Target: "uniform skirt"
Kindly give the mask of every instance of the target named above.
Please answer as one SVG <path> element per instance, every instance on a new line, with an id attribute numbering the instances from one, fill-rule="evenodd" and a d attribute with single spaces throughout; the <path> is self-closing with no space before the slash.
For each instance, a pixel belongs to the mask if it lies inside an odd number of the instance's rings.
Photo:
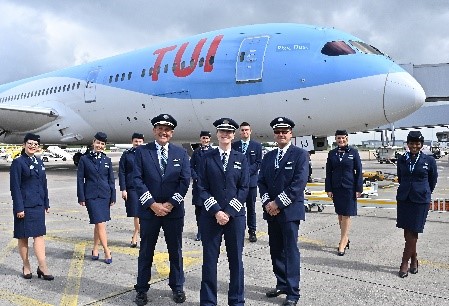
<path id="1" fill-rule="evenodd" d="M 429 208 L 429 203 L 421 204 L 409 202 L 398 201 L 397 206 L 397 228 L 407 229 L 416 233 L 422 233 L 424 228 Z"/>
<path id="2" fill-rule="evenodd" d="M 108 221 L 111 219 L 110 216 L 110 200 L 108 199 L 97 198 L 95 199 L 86 200 L 86 207 L 88 212 L 90 223 L 91 224 L 96 224 Z"/>
<path id="3" fill-rule="evenodd" d="M 332 190 L 333 194 L 333 201 L 336 214 L 346 216 L 357 216 L 357 203 L 354 189 L 337 188 Z"/>
<path id="4" fill-rule="evenodd" d="M 127 189 L 127 200 L 125 201 L 125 205 L 127 216 L 128 217 L 138 217 L 138 212 L 140 201 L 139 203 L 139 198 L 135 189 Z"/>
<path id="5" fill-rule="evenodd" d="M 25 218 L 18 218 L 15 214 L 14 219 L 14 232 L 13 237 L 18 239 L 32 237 L 37 237 L 42 236 L 46 234 L 45 215 L 45 206 L 37 206 L 30 208 L 25 208 Z"/>

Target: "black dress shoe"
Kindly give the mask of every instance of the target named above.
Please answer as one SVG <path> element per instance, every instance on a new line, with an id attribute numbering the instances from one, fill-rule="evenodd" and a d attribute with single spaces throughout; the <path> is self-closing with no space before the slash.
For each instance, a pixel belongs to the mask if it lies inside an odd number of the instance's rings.
<path id="1" fill-rule="evenodd" d="M 255 231 L 249 231 L 249 241 L 253 243 L 256 242 L 257 242 L 257 237 L 255 233 Z"/>
<path id="2" fill-rule="evenodd" d="M 44 277 L 42 278 L 45 280 L 52 281 L 54 278 L 54 276 L 50 275 L 51 274 L 46 275 L 41 271 L 39 267 L 37 268 L 37 272 L 38 278 Z"/>
<path id="3" fill-rule="evenodd" d="M 198 233 L 196 235 L 195 241 L 201 241 L 201 235 L 202 234 Z"/>
<path id="4" fill-rule="evenodd" d="M 298 302 L 299 301 L 291 300 L 285 300 L 282 305 L 285 306 L 296 306 Z"/>
<path id="5" fill-rule="evenodd" d="M 135 299 L 135 303 L 139 306 L 142 306 L 147 304 L 148 302 L 147 293 L 145 292 L 138 292 Z"/>
<path id="6" fill-rule="evenodd" d="M 275 297 L 277 297 L 282 294 L 287 294 L 287 292 L 283 290 L 278 289 L 274 288 L 276 289 L 272 289 L 266 292 L 266 296 L 270 298 Z"/>
<path id="7" fill-rule="evenodd" d="M 186 299 L 186 296 L 184 291 L 179 290 L 177 291 L 173 291 L 173 301 L 176 303 L 184 303 Z"/>
<path id="8" fill-rule="evenodd" d="M 417 274 L 418 272 L 418 266 L 419 264 L 417 259 L 416 263 L 416 267 L 412 268 L 410 268 L 410 273 L 413 274 Z"/>
<path id="9" fill-rule="evenodd" d="M 408 276 L 408 272 L 404 272 L 400 271 L 399 270 L 398 275 L 400 278 L 404 278 Z"/>
<path id="10" fill-rule="evenodd" d="M 22 270 L 22 275 L 24 279 L 30 279 L 32 278 L 32 274 L 31 272 L 27 274 L 24 273 L 24 266 Z"/>

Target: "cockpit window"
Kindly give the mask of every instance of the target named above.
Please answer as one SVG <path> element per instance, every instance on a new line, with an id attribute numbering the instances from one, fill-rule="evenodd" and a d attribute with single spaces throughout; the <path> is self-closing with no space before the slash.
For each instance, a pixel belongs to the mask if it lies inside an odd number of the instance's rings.
<path id="1" fill-rule="evenodd" d="M 381 51 L 374 47 L 363 42 L 358 41 L 354 41 L 350 40 L 351 45 L 352 45 L 358 49 L 362 52 L 368 54 L 385 55 Z"/>
<path id="2" fill-rule="evenodd" d="M 342 55 L 355 54 L 356 52 L 347 44 L 343 41 L 330 41 L 332 42 L 327 42 L 323 47 L 320 53 L 330 56 L 338 56 Z"/>

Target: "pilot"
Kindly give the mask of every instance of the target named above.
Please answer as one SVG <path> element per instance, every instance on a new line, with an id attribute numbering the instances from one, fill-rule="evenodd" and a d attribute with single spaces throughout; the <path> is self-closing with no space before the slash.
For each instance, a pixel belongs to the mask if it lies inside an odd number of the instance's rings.
<path id="1" fill-rule="evenodd" d="M 169 143 L 174 133 L 177 122 L 170 114 L 161 114 L 151 119 L 155 141 L 138 147 L 135 154 L 134 174 L 134 183 L 140 203 L 138 215 L 140 220 L 140 229 L 141 243 L 138 260 L 138 270 L 137 283 L 134 287 L 137 292 L 135 301 L 137 305 L 145 305 L 148 301 L 147 296 L 155 248 L 161 227 L 163 229 L 170 262 L 169 285 L 172 291 L 172 297 L 175 303 L 183 303 L 186 299 L 183 287 L 185 281 L 183 268 L 182 239 L 185 212 L 184 207 L 184 198 L 190 185 L 190 171 L 189 156 L 184 149 Z"/>
<path id="2" fill-rule="evenodd" d="M 438 176 L 436 162 L 433 156 L 427 155 L 421 152 L 424 142 L 424 138 L 420 131 L 410 131 L 407 137 L 407 144 L 409 151 L 399 157 L 397 163 L 397 172 L 399 185 L 396 198 L 397 202 L 397 227 L 404 229 L 405 244 L 400 269 L 398 273 L 399 277 L 403 278 L 408 276 L 408 271 L 412 274 L 418 273 L 418 261 L 416 248 L 418 237 L 418 233 L 422 233 L 425 225 L 432 193 L 436 185 Z"/>
<path id="3" fill-rule="evenodd" d="M 349 250 L 349 232 L 351 221 L 350 216 L 357 216 L 357 200 L 361 195 L 363 190 L 362 166 L 360 157 L 357 149 L 348 146 L 348 133 L 344 130 L 337 130 L 335 134 L 335 140 L 338 146 L 334 149 L 329 151 L 327 159 L 326 168 L 325 190 L 328 196 L 333 200 L 335 211 L 338 216 L 338 220 L 340 228 L 340 240 L 337 252 L 337 256 L 344 256 L 347 247 Z"/>
<path id="4" fill-rule="evenodd" d="M 103 153 L 107 140 L 107 135 L 102 132 L 97 132 L 94 137 L 92 144 L 92 149 L 89 154 L 83 155 L 80 159 L 77 171 L 77 191 L 78 203 L 82 206 L 86 206 L 89 216 L 90 224 L 94 224 L 93 248 L 91 260 L 99 260 L 99 255 L 98 244 L 101 243 L 104 251 L 104 261 L 107 265 L 112 263 L 112 256 L 107 241 L 106 222 L 110 220 L 110 207 L 116 203 L 116 194 L 114 177 L 111 159 Z"/>
<path id="5" fill-rule="evenodd" d="M 124 152 L 121 157 L 119 163 L 119 183 L 122 197 L 125 201 L 125 205 L 126 209 L 127 217 L 134 217 L 134 230 L 130 246 L 132 248 L 137 248 L 137 243 L 139 231 L 139 223 L 138 212 L 139 202 L 136 191 L 134 187 L 133 177 L 133 173 L 135 156 L 135 151 L 137 147 L 143 144 L 144 140 L 144 135 L 140 133 L 133 133 L 131 139 L 132 147 Z"/>
<path id="6" fill-rule="evenodd" d="M 46 234 L 45 213 L 49 211 L 49 204 L 46 174 L 45 168 L 41 159 L 35 156 L 35 152 L 38 150 L 41 136 L 29 133 L 24 136 L 22 155 L 12 161 L 10 172 L 10 189 L 13 203 L 14 225 L 14 232 L 13 237 L 18 239 L 18 247 L 19 253 L 23 262 L 22 273 L 23 278 L 28 279 L 32 278 L 31 268 L 28 256 L 28 238 L 33 236 L 34 242 L 34 252 L 38 261 L 37 276 L 50 281 L 55 278 L 49 274 L 46 262 L 44 234 Z"/>
<path id="7" fill-rule="evenodd" d="M 200 181 L 201 199 L 204 203 L 201 215 L 201 228 L 203 252 L 202 276 L 200 294 L 200 305 L 217 305 L 217 266 L 222 238 L 224 236 L 229 266 L 230 274 L 228 296 L 228 305 L 244 305 L 244 273 L 242 256 L 244 243 L 245 229 L 245 213 L 244 202 L 247 197 L 249 178 L 248 163 L 245 155 L 232 149 L 232 144 L 238 124 L 230 118 L 220 118 L 213 123 L 217 130 L 218 148 L 212 150 L 204 156 L 202 171 L 200 175 Z"/>
<path id="8" fill-rule="evenodd" d="M 211 138 L 211 133 L 208 131 L 200 131 L 200 141 L 201 145 L 195 149 L 192 155 L 190 160 L 191 174 L 193 182 L 192 189 L 192 203 L 195 207 L 195 211 L 196 221 L 198 229 L 195 240 L 200 241 L 201 239 L 200 222 L 200 215 L 202 207 L 202 202 L 200 198 L 200 192 L 198 186 L 199 173 L 201 172 L 202 161 L 204 156 L 211 148 L 210 144 Z"/>
<path id="9" fill-rule="evenodd" d="M 237 141 L 232 144 L 233 149 L 244 154 L 247 158 L 249 166 L 249 188 L 246 204 L 247 223 L 249 238 L 249 242 L 257 242 L 256 229 L 256 214 L 255 205 L 257 193 L 257 186 L 258 174 L 262 157 L 262 147 L 260 143 L 250 139 L 251 133 L 252 132 L 250 124 L 247 122 L 242 122 L 240 125 L 240 136 L 241 140 Z"/>
<path id="10" fill-rule="evenodd" d="M 293 121 L 285 117 L 277 117 L 271 121 L 270 125 L 273 129 L 274 135 L 278 148 L 267 153 L 262 160 L 258 183 L 265 218 L 268 224 L 269 244 L 273 270 L 277 280 L 276 287 L 266 292 L 266 296 L 270 298 L 286 293 L 286 298 L 282 305 L 296 305 L 300 297 L 299 289 L 300 277 L 300 253 L 297 245 L 300 221 L 305 220 L 304 193 L 308 178 L 309 158 L 308 152 L 301 148 L 295 146 L 291 144 L 292 130 L 295 125 Z"/>

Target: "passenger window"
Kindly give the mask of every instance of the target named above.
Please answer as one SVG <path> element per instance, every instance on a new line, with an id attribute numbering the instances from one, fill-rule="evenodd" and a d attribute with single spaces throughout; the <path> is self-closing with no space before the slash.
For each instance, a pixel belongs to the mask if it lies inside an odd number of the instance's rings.
<path id="1" fill-rule="evenodd" d="M 109 83 L 112 83 L 113 78 L 112 74 L 109 78 Z"/>
<path id="2" fill-rule="evenodd" d="M 204 57 L 201 57 L 199 61 L 199 67 L 203 67 L 204 63 Z"/>
<path id="3" fill-rule="evenodd" d="M 119 74 L 116 74 L 115 78 L 115 82 L 118 82 L 119 76 Z"/>
<path id="4" fill-rule="evenodd" d="M 330 56 L 336 56 L 354 54 L 356 53 L 346 42 L 342 41 L 333 41 L 331 42 L 327 42 L 323 47 L 321 51 L 322 54 Z"/>
<path id="5" fill-rule="evenodd" d="M 154 68 L 152 66 L 149 70 L 149 76 L 152 76 Z"/>
<path id="6" fill-rule="evenodd" d="M 122 73 L 121 80 L 122 81 L 124 81 L 125 77 L 125 73 Z"/>
<path id="7" fill-rule="evenodd" d="M 146 73 L 146 69 L 144 69 L 146 68 L 142 69 L 141 76 L 142 77 L 144 77 Z"/>
<path id="8" fill-rule="evenodd" d="M 168 64 L 165 64 L 164 67 L 164 73 L 167 73 L 168 71 Z"/>
<path id="9" fill-rule="evenodd" d="M 128 75 L 128 80 L 130 80 L 132 75 L 132 72 L 129 72 Z"/>
<path id="10" fill-rule="evenodd" d="M 80 82 L 78 82 L 77 84 L 77 88 L 78 90 L 80 86 Z"/>
<path id="11" fill-rule="evenodd" d="M 209 65 L 213 65 L 214 63 L 214 56 L 211 56 L 209 59 Z"/>
<path id="12" fill-rule="evenodd" d="M 181 69 L 184 69 L 185 67 L 185 61 L 182 61 L 181 64 Z"/>

